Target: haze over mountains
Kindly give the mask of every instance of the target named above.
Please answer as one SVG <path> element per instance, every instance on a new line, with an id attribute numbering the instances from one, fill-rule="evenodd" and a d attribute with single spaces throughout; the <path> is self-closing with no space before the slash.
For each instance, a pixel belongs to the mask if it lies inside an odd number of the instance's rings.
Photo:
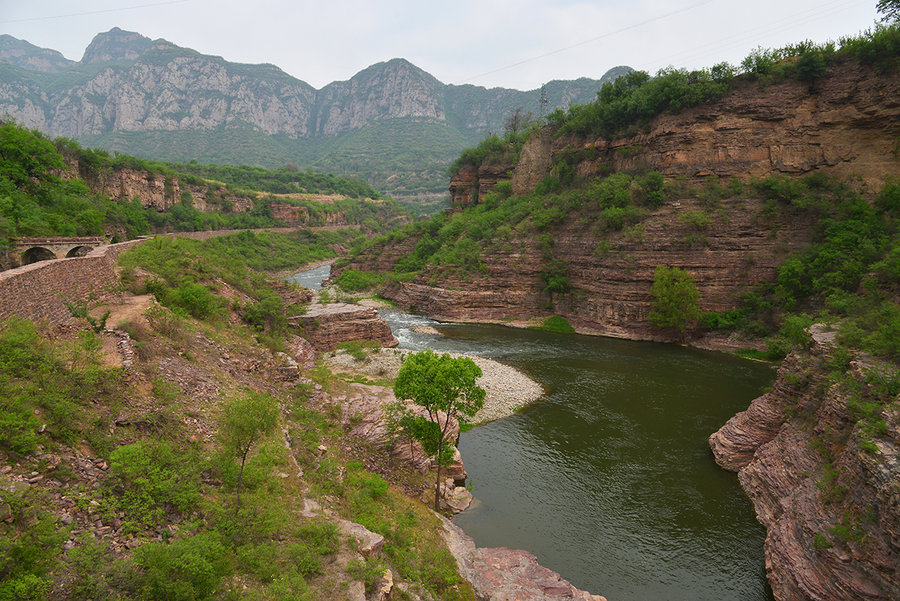
<path id="1" fill-rule="evenodd" d="M 398 197 L 442 195 L 446 189 L 445 169 L 461 150 L 481 140 L 487 132 L 501 132 L 504 120 L 516 107 L 539 115 L 540 90 L 524 91 L 468 85 L 447 85 L 402 58 L 372 65 L 346 81 L 333 82 L 318 90 L 271 64 L 248 65 L 236 63 L 116 28 L 96 36 L 78 63 L 53 50 L 41 48 L 7 35 L 0 36 L 0 115 L 8 115 L 24 125 L 57 136 L 76 138 L 84 144 L 154 159 L 277 166 L 288 163 L 362 177 L 377 188 Z M 603 83 L 629 71 L 628 67 L 613 67 L 602 78 L 547 82 L 547 111 L 592 101 Z"/>

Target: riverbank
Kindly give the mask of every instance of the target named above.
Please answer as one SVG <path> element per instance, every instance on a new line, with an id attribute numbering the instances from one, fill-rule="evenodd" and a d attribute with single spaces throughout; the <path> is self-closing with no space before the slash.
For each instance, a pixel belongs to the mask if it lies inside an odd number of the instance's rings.
<path id="1" fill-rule="evenodd" d="M 473 360 L 482 370 L 482 376 L 476 381 L 486 392 L 484 407 L 472 419 L 473 423 L 486 423 L 512 415 L 524 407 L 540 399 L 544 394 L 544 389 L 539 384 L 517 369 L 483 357 L 450 353 L 454 357 L 464 356 Z M 365 360 L 358 361 L 346 351 L 336 351 L 326 356 L 326 363 L 332 370 L 344 373 L 363 375 L 377 379 L 392 380 L 396 378 L 404 358 L 410 351 L 391 349 L 381 349 L 376 352 L 368 352 Z"/>

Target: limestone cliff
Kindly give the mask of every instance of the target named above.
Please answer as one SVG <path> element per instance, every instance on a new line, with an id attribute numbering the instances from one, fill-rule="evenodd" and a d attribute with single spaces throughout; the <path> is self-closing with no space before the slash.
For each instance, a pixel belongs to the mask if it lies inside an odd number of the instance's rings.
<path id="1" fill-rule="evenodd" d="M 79 139 L 83 144 L 143 157 L 166 160 L 275 166 L 291 163 L 362 177 L 385 192 L 407 197 L 428 194 L 444 196 L 444 170 L 456 155 L 489 131 L 501 131 L 505 117 L 516 108 L 537 113 L 540 92 L 462 85 L 447 85 L 400 57 L 373 65 L 344 81 L 333 82 L 319 90 L 269 64 L 251 65 L 236 63 L 116 28 L 95 37 L 80 62 L 70 61 L 56 51 L 40 48 L 8 36 L 0 38 L 0 114 L 8 114 L 22 124 L 51 134 Z M 603 83 L 631 69 L 617 66 L 598 80 L 585 78 L 547 82 L 545 90 L 549 110 L 591 101 Z"/>
<path id="2" fill-rule="evenodd" d="M 115 28 L 94 38 L 80 63 L 69 61 L 56 51 L 40 48 L 7 35 L 0 39 L 0 112 L 7 113 L 29 127 L 38 128 L 54 136 L 78 137 L 119 131 L 202 130 L 245 123 L 267 134 L 283 134 L 295 139 L 357 130 L 378 121 L 399 118 L 435 120 L 479 132 L 489 128 L 499 129 L 510 108 L 536 105 L 538 90 L 527 91 L 446 85 L 402 58 L 375 64 L 346 81 L 330 83 L 319 91 L 270 64 L 256 65 L 238 64 L 175 45 L 163 39 L 153 40 L 134 32 Z M 547 92 L 551 109 L 591 100 L 603 81 L 614 78 L 629 68 L 617 67 L 602 79 L 549 82 Z M 71 84 L 61 86 L 56 78 L 34 76 L 31 71 L 57 72 L 70 71 Z"/>
<path id="3" fill-rule="evenodd" d="M 765 545 L 767 575 L 778 601 L 848 599 L 886 600 L 900 598 L 900 465 L 897 461 L 900 438 L 896 391 L 879 389 L 879 381 L 897 377 L 894 366 L 879 367 L 861 356 L 847 365 L 836 357 L 827 331 L 814 326 L 809 351 L 794 353 L 782 364 L 775 386 L 709 438 L 717 462 L 727 469 L 738 471 L 740 482 L 754 504 L 759 521 L 769 529 Z M 860 402 L 872 403 L 870 417 L 860 418 Z"/>

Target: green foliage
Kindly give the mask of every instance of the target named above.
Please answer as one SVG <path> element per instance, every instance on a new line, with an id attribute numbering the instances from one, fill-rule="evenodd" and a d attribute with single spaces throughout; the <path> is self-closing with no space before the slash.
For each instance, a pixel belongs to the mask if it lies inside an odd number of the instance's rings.
<path id="1" fill-rule="evenodd" d="M 451 419 L 456 418 L 462 421 L 475 415 L 484 404 L 485 390 L 476 385 L 476 379 L 482 375 L 481 369 L 468 357 L 454 358 L 447 354 L 436 355 L 431 349 L 406 356 L 394 384 L 394 394 L 400 400 L 411 399 L 428 413 L 429 419 L 436 427 L 430 428 L 431 432 L 423 432 L 420 441 L 427 449 L 437 447 L 432 454 L 437 458 L 438 466 L 435 493 L 435 511 L 439 510 L 440 467 L 446 462 L 444 446 Z"/>
<path id="2" fill-rule="evenodd" d="M 370 271 L 363 271 L 352 269 L 345 269 L 341 273 L 334 283 L 347 292 L 359 292 L 373 289 L 383 284 L 385 280 L 385 275 Z"/>
<path id="3" fill-rule="evenodd" d="M 495 134 L 488 135 L 476 146 L 466 149 L 452 164 L 448 170 L 448 175 L 452 176 L 456 174 L 465 166 L 479 167 L 486 164 L 515 164 L 519 154 L 525 142 L 533 131 L 530 121 L 525 126 L 507 130 L 502 137 Z"/>
<path id="4" fill-rule="evenodd" d="M 551 124 L 556 125 L 558 135 L 572 134 L 580 136 L 598 135 L 608 139 L 618 134 L 636 133 L 637 129 L 648 125 L 651 119 L 662 112 L 674 112 L 721 97 L 731 86 L 731 78 L 726 76 L 726 69 L 690 71 L 670 68 L 660 70 L 653 79 L 645 71 L 634 71 L 617 79 L 612 83 L 605 83 L 598 94 L 597 100 L 591 104 L 571 106 L 566 114 L 551 118 Z"/>
<path id="5" fill-rule="evenodd" d="M 53 145 L 43 134 L 35 130 L 30 131 L 11 123 L 2 123 L 0 127 L 0 181 L 5 180 L 18 188 L 32 188 L 36 182 L 57 181 L 52 174 L 53 171 L 65 168 L 65 164 Z"/>
<path id="6" fill-rule="evenodd" d="M 900 1 L 896 0 L 878 0 L 876 7 L 877 11 L 882 15 L 882 20 L 889 23 L 893 21 L 895 23 L 900 22 Z"/>
<path id="7" fill-rule="evenodd" d="M 45 600 L 51 584 L 48 574 L 57 562 L 61 545 L 69 534 L 65 531 L 56 528 L 55 517 L 36 508 L 35 499 L 30 493 L 22 495 L 0 489 L 0 506 L 8 506 L 10 510 L 9 518 L 0 524 L 0 601 L 40 600 Z"/>
<path id="8" fill-rule="evenodd" d="M 545 319 L 540 326 L 531 326 L 530 329 L 562 333 L 574 333 L 575 331 L 574 327 L 564 318 L 558 315 L 554 315 Z"/>
<path id="9" fill-rule="evenodd" d="M 688 328 L 700 319 L 699 295 L 692 277 L 685 271 L 677 267 L 671 267 L 664 265 L 658 265 L 654 273 L 654 281 L 651 287 L 652 307 L 649 318 L 654 327 L 661 328 L 676 328 L 683 339 Z"/>
<path id="10" fill-rule="evenodd" d="M 94 333 L 99 333 L 105 330 L 106 326 L 106 322 L 110 314 L 109 310 L 105 311 L 103 315 L 99 318 L 95 318 L 89 314 L 86 303 L 82 301 L 80 302 L 66 302 L 64 303 L 70 314 L 74 317 L 80 318 L 85 320 L 91 328 Z"/>
<path id="11" fill-rule="evenodd" d="M 877 24 L 875 28 L 865 31 L 854 37 L 847 37 L 840 40 L 842 50 L 854 55 L 862 62 L 873 66 L 881 72 L 889 72 L 897 69 L 900 64 L 900 24 L 896 19 L 896 12 L 894 12 L 894 22 L 889 25 Z"/>
<path id="12" fill-rule="evenodd" d="M 104 504 L 108 510 L 125 512 L 128 520 L 140 527 L 153 527 L 161 524 L 170 510 L 185 514 L 197 507 L 200 497 L 199 468 L 195 453 L 174 447 L 165 441 L 154 442 L 142 441 L 117 448 L 110 456 L 110 474 L 104 485 Z"/>
<path id="13" fill-rule="evenodd" d="M 0 447 L 16 456 L 33 451 L 40 440 L 36 431 L 42 424 L 47 426 L 46 434 L 57 440 L 71 443 L 80 428 L 87 412 L 85 405 L 90 401 L 107 400 L 121 383 L 121 370 L 102 368 L 99 355 L 99 341 L 93 332 L 86 331 L 61 352 L 50 345 L 32 323 L 14 319 L 0 324 L 0 427 Z"/>
<path id="14" fill-rule="evenodd" d="M 220 586 L 222 577 L 228 573 L 227 550 L 220 537 L 214 532 L 203 532 L 185 539 L 180 539 L 170 543 L 149 543 L 139 548 L 135 553 L 134 563 L 140 569 L 134 586 L 140 598 L 155 601 L 198 601 L 212 598 Z"/>
<path id="15" fill-rule="evenodd" d="M 801 55 L 797 64 L 797 78 L 802 82 L 812 83 L 824 76 L 826 73 L 826 62 L 822 53 L 818 51 L 813 51 Z"/>
<path id="16" fill-rule="evenodd" d="M 337 348 L 345 351 L 353 357 L 356 362 L 361 362 L 367 360 L 367 349 L 381 349 L 381 344 L 376 341 L 354 340 L 340 342 L 337 347 Z"/>
<path id="17" fill-rule="evenodd" d="M 250 392 L 225 402 L 222 408 L 218 436 L 224 450 L 230 457 L 240 459 L 240 471 L 238 476 L 236 493 L 239 506 L 242 480 L 247 457 L 252 446 L 273 430 L 278 420 L 279 408 L 277 399 L 265 393 Z"/>

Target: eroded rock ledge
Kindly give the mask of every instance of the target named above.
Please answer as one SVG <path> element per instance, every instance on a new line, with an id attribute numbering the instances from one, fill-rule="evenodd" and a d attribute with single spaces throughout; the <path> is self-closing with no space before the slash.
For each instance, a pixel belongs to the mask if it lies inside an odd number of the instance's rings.
<path id="1" fill-rule="evenodd" d="M 479 599 L 483 601 L 606 601 L 605 597 L 594 595 L 576 588 L 558 574 L 540 565 L 536 557 L 527 551 L 498 548 L 478 548 L 472 539 L 450 521 L 442 517 L 444 530 L 442 534 L 450 551 L 454 556 L 460 573 L 472 586 Z"/>
<path id="2" fill-rule="evenodd" d="M 828 332 L 814 326 L 809 351 L 791 354 L 783 363 L 772 391 L 760 397 L 709 438 L 718 465 L 737 472 L 741 484 L 753 503 L 760 522 L 768 529 L 765 548 L 767 576 L 778 601 L 850 599 L 883 600 L 900 599 L 900 429 L 896 401 L 887 405 L 878 417 L 885 422 L 884 433 L 876 436 L 866 431 L 866 420 L 857 420 L 847 405 L 851 395 L 869 395 L 864 379 L 866 371 L 875 367 L 862 358 L 852 361 L 841 383 L 834 378 L 828 363 L 833 351 Z"/>
<path id="3" fill-rule="evenodd" d="M 289 318 L 289 323 L 302 331 L 317 351 L 330 351 L 336 349 L 339 343 L 352 340 L 376 341 L 385 347 L 396 347 L 398 343 L 386 321 L 378 315 L 375 309 L 347 303 L 335 303 L 326 305 L 316 304 L 310 305 L 304 315 Z"/>

